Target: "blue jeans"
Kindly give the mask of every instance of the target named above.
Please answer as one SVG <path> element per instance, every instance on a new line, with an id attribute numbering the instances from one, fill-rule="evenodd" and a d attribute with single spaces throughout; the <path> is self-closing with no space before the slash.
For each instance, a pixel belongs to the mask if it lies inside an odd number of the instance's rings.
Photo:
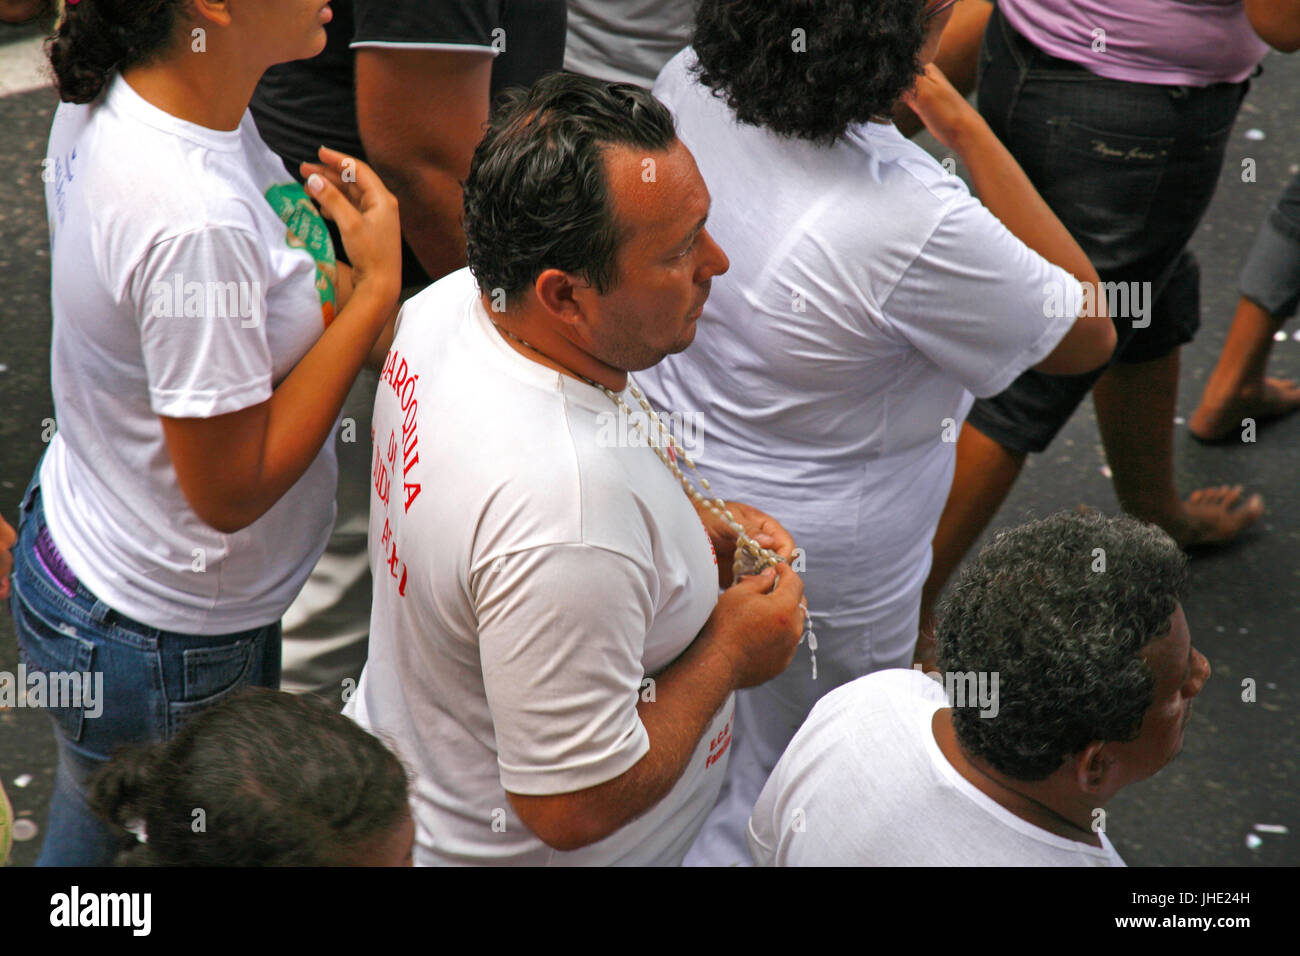
<path id="1" fill-rule="evenodd" d="M 91 684 L 103 680 L 99 699 L 62 700 L 49 707 L 58 747 L 58 768 L 39 866 L 109 866 L 122 845 L 116 832 L 90 810 L 87 795 L 90 779 L 123 744 L 148 745 L 172 737 L 185 721 L 246 685 L 279 687 L 280 622 L 245 632 L 215 636 L 194 636 L 158 630 L 119 614 L 89 591 L 67 568 L 49 536 L 40 497 L 39 465 L 23 499 L 12 577 L 11 607 L 21 661 L 29 671 L 92 674 Z"/>
<path id="2" fill-rule="evenodd" d="M 1199 325 L 1199 266 L 1187 247 L 1213 197 L 1234 121 L 1250 82 L 1215 84 L 1199 88 L 1126 82 L 1099 77 L 1080 65 L 1047 55 L 1020 36 L 996 9 L 989 21 L 981 53 L 978 109 L 1096 268 L 1101 281 L 1148 288 L 1144 316 L 1113 314 L 1117 335 L 1114 362 L 1140 363 L 1158 360 L 1192 339 Z M 1019 452 L 1042 452 L 1105 370 L 1079 375 L 1053 376 L 1030 369 L 998 396 L 975 401 L 967 422 L 1005 447 Z"/>

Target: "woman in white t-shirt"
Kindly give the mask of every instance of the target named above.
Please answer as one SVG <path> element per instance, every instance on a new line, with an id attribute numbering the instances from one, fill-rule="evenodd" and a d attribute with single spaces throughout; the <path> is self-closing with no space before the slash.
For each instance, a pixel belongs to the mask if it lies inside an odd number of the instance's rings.
<path id="1" fill-rule="evenodd" d="M 692 152 L 713 198 L 709 229 L 731 260 L 731 271 L 715 282 L 690 348 L 637 375 L 653 405 L 704 419 L 700 467 L 723 498 L 756 502 L 787 526 L 802 550 L 793 563 L 805 581 L 817 647 L 815 672 L 810 655 L 801 655 L 774 681 L 738 693 L 727 784 L 685 862 L 721 865 L 749 862 L 743 828 L 767 775 L 817 699 L 841 683 L 878 669 L 910 665 L 917 636 L 920 593 L 930 561 L 930 542 L 952 480 L 956 435 L 974 394 L 994 394 L 1031 365 L 1053 373 L 1081 373 L 1102 364 L 1115 334 L 1106 317 L 1079 317 L 1079 281 L 1096 282 L 1095 270 L 982 119 L 931 64 L 953 5 L 949 0 L 701 0 L 693 44 L 666 65 L 653 91 L 675 113 L 680 139 Z M 970 173 L 981 198 L 887 121 L 902 98 Z M 1051 288 L 1066 305 L 1049 309 Z"/>
<path id="2" fill-rule="evenodd" d="M 246 107 L 261 73 L 273 63 L 315 55 L 323 48 L 330 9 L 319 0 L 269 0 L 248 6 L 195 0 L 85 1 L 68 6 L 49 49 L 61 99 L 50 134 L 46 190 L 52 258 L 52 387 L 58 430 L 24 498 L 12 582 L 12 611 L 27 670 L 46 672 L 60 757 L 41 865 L 92 865 L 110 862 L 117 847 L 110 831 L 89 813 L 84 797 L 89 779 L 118 745 L 170 738 L 184 721 L 245 684 L 278 685 L 280 619 L 325 545 L 332 524 L 336 466 L 331 434 L 348 390 L 393 315 L 401 279 L 397 204 L 368 166 L 322 148 L 320 164 L 303 164 L 308 189 L 297 185 L 259 137 Z M 338 223 L 354 265 L 336 264 L 328 233 L 307 192 Z"/>

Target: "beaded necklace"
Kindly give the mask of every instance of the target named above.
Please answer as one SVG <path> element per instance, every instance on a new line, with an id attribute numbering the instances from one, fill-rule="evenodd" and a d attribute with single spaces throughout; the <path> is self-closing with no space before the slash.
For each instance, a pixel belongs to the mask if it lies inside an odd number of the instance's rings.
<path id="1" fill-rule="evenodd" d="M 786 560 L 775 551 L 761 546 L 747 534 L 721 498 L 705 496 L 710 487 L 708 479 L 698 475 L 695 463 L 681 446 L 639 388 L 628 374 L 628 392 L 639 404 L 651 423 L 658 428 L 658 439 L 650 435 L 644 436 L 656 455 L 678 480 L 686 494 L 696 503 L 727 523 L 736 535 L 737 545 L 733 562 L 733 580 L 745 575 L 757 574 Z M 602 384 L 566 368 L 568 372 L 585 383 L 603 392 L 628 419 L 639 434 L 643 434 L 641 424 L 620 394 Z M 810 652 L 812 679 L 817 680 L 816 639 L 805 604 L 804 632 Z M 493 322 L 498 331 L 538 355 L 549 356 L 509 330 Z M 696 487 L 678 464 L 681 460 L 698 479 L 700 488 Z"/>

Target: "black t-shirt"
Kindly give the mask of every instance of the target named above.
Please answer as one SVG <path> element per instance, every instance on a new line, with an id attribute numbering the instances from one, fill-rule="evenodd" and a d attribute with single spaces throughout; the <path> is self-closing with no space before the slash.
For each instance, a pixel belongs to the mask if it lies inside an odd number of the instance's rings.
<path id="1" fill-rule="evenodd" d="M 317 159 L 317 147 L 322 144 L 365 159 L 359 136 L 356 113 L 354 49 L 367 46 L 441 50 L 460 48 L 487 51 L 500 49 L 492 68 L 492 95 L 511 85 L 529 86 L 542 75 L 563 67 L 566 19 L 565 0 L 332 0 L 333 20 L 326 26 L 327 46 L 317 57 L 278 65 L 267 71 L 255 91 L 251 106 L 261 136 L 296 176 L 299 163 Z"/>
<path id="2" fill-rule="evenodd" d="M 333 19 L 326 25 L 327 45 L 315 58 L 276 65 L 265 73 L 255 92 L 250 106 L 259 131 L 266 144 L 281 157 L 290 173 L 301 181 L 299 166 L 302 161 L 318 161 L 317 150 L 321 144 L 367 160 L 359 135 L 356 110 L 354 50 L 359 47 L 398 47 L 407 49 L 500 51 L 492 64 L 491 95 L 513 85 L 529 86 L 545 74 L 562 68 L 566 34 L 566 0 L 331 0 Z M 403 285 L 424 284 L 429 280 L 410 248 L 403 242 Z M 327 221 L 338 257 L 348 261 L 334 222 Z M 418 99 L 425 91 L 412 90 L 411 96 Z"/>

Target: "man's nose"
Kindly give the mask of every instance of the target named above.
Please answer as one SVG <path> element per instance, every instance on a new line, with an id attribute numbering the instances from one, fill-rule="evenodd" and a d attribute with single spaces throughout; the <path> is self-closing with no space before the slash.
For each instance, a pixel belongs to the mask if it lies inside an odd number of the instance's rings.
<path id="1" fill-rule="evenodd" d="M 707 230 L 703 230 L 700 238 L 706 245 L 706 254 L 701 260 L 701 269 L 705 274 L 705 278 L 723 274 L 729 270 L 730 266 L 729 259 L 726 254 L 712 237 Z"/>

